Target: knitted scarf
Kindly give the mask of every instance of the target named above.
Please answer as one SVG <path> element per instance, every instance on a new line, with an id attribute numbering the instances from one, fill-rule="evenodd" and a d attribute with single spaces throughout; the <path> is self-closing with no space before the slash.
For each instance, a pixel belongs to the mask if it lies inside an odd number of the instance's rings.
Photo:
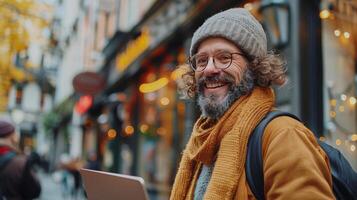
<path id="1" fill-rule="evenodd" d="M 263 117 L 271 110 L 274 104 L 274 94 L 271 88 L 256 87 L 250 94 L 240 97 L 225 113 L 218 121 L 214 121 L 208 118 L 200 117 L 195 124 L 193 130 L 191 137 L 184 151 L 173 187 L 170 200 L 193 199 L 194 188 L 202 163 L 208 165 L 216 163 L 208 186 L 204 198 L 206 200 L 229 199 L 233 199 L 237 189 L 238 182 L 245 168 L 246 148 L 250 134 Z"/>

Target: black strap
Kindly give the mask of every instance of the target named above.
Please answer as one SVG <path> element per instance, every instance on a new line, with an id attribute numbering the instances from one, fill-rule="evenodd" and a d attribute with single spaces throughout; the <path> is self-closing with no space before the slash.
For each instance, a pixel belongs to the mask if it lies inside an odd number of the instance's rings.
<path id="1" fill-rule="evenodd" d="M 1 156 L 0 157 L 0 171 L 6 166 L 8 162 L 12 160 L 12 157 L 13 159 L 16 155 L 16 153 L 12 151 L 9 152 Z"/>
<path id="2" fill-rule="evenodd" d="M 31 199 L 39 197 L 41 192 L 41 186 L 39 182 L 36 177 L 32 174 L 33 160 L 28 158 L 27 157 L 26 161 L 22 174 L 22 178 L 20 186 L 21 190 L 21 194 L 24 199 Z"/>
<path id="3" fill-rule="evenodd" d="M 277 117 L 282 116 L 288 116 L 300 121 L 300 119 L 294 115 L 290 113 L 284 112 L 277 110 L 275 110 L 270 112 L 264 117 L 251 134 L 248 143 L 247 151 L 246 166 L 245 168 L 246 172 L 246 177 L 250 188 L 252 192 L 257 200 L 264 200 L 264 181 L 263 168 L 262 147 L 262 137 L 264 133 L 265 128 L 270 121 Z"/>
<path id="4" fill-rule="evenodd" d="M 11 151 L 12 152 L 9 152 L 1 156 L 0 157 L 0 173 L 4 167 L 5 169 L 5 167 L 16 155 L 16 153 Z M 3 200 L 4 198 L 2 192 L 2 185 L 0 181 L 0 200 Z M 1 180 L 1 176 L 0 178 Z"/>

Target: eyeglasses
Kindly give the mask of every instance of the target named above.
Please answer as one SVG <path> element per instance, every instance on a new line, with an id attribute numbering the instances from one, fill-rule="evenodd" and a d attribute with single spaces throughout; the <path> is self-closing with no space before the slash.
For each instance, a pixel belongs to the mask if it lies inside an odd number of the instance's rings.
<path id="1" fill-rule="evenodd" d="M 197 54 L 193 56 L 190 57 L 188 61 L 189 61 L 191 67 L 194 71 L 199 72 L 203 71 L 207 66 L 210 59 L 210 57 L 212 57 L 214 66 L 218 69 L 224 69 L 228 68 L 231 64 L 233 59 L 233 55 L 236 54 L 242 56 L 246 56 L 242 53 L 236 52 L 233 53 L 225 51 L 221 51 L 214 53 L 213 57 L 208 55 L 209 54 L 203 53 Z"/>

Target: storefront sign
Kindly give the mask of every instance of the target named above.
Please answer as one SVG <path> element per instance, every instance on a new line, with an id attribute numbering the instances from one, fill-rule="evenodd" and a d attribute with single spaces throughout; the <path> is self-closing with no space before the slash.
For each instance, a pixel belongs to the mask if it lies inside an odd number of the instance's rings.
<path id="1" fill-rule="evenodd" d="M 91 96 L 87 95 L 85 96 L 80 97 L 80 99 L 76 102 L 75 107 L 74 106 L 76 112 L 82 115 L 83 113 L 87 112 L 90 107 L 92 106 L 93 102 L 93 98 Z"/>
<path id="2" fill-rule="evenodd" d="M 137 58 L 150 46 L 150 35 L 147 29 L 143 29 L 141 35 L 135 40 L 129 43 L 127 47 L 124 51 L 123 53 L 119 54 L 117 58 L 117 62 L 116 66 L 119 71 L 121 72 L 123 71 Z"/>
<path id="3" fill-rule="evenodd" d="M 88 95 L 94 95 L 100 92 L 105 86 L 105 82 L 103 78 L 98 74 L 94 72 L 82 72 L 84 73 L 80 73 L 73 78 L 73 86 L 75 91 L 81 94 Z"/>
<path id="4" fill-rule="evenodd" d="M 168 84 L 169 80 L 167 78 L 163 77 L 164 78 L 161 78 L 157 80 L 150 83 L 145 83 L 140 85 L 139 90 L 140 92 L 144 93 L 148 93 L 156 91 L 162 88 Z"/>

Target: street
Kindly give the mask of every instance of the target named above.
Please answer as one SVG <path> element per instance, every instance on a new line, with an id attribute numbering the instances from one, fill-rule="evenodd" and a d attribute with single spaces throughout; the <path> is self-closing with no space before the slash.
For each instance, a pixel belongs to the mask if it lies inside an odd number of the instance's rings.
<path id="1" fill-rule="evenodd" d="M 69 190 L 65 191 L 61 186 L 61 182 L 59 180 L 60 177 L 58 175 L 60 174 L 47 174 L 41 171 L 40 170 L 37 174 L 41 182 L 42 190 L 41 195 L 39 199 L 42 200 L 85 200 L 86 198 L 80 193 L 78 193 L 77 198 L 74 196 L 72 197 Z M 70 180 L 68 185 L 71 185 L 72 183 Z"/>

